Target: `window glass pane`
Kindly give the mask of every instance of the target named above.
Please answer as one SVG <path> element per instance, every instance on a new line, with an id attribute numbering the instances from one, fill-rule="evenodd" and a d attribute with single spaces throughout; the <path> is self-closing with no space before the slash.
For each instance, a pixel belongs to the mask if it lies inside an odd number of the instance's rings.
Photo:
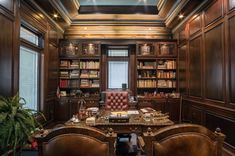
<path id="1" fill-rule="evenodd" d="M 128 61 L 109 61 L 108 64 L 108 88 L 122 88 L 122 84 L 124 83 L 127 84 L 127 88 L 128 86 Z"/>
<path id="2" fill-rule="evenodd" d="M 114 57 L 118 56 L 121 57 L 119 56 L 124 57 L 128 57 L 128 49 L 110 49 L 108 52 L 108 56 L 110 56 Z"/>
<path id="3" fill-rule="evenodd" d="M 38 110 L 38 106 L 39 88 L 38 82 L 39 74 L 39 69 L 40 71 L 38 64 L 39 58 L 39 54 L 36 52 L 30 49 L 24 47 L 20 47 L 20 62 L 19 81 L 19 93 L 20 97 L 23 97 L 26 101 L 26 107 L 31 109 Z"/>
<path id="4" fill-rule="evenodd" d="M 20 30 L 20 38 L 22 38 L 38 46 L 40 44 L 38 43 L 39 39 L 38 36 L 32 32 L 28 30 L 23 27 L 21 27 Z"/>

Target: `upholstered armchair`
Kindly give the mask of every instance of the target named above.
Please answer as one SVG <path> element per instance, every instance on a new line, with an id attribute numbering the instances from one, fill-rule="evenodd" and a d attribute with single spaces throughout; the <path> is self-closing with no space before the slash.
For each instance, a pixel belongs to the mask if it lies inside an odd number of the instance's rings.
<path id="1" fill-rule="evenodd" d="M 76 126 L 72 127 L 63 127 L 57 128 L 51 131 L 47 134 L 36 136 L 36 140 L 38 141 L 39 149 L 39 156 L 113 156 L 115 152 L 114 147 L 115 140 L 116 138 L 115 134 L 111 135 L 107 135 L 100 131 L 94 128 L 90 127 L 81 127 Z"/>
<path id="2" fill-rule="evenodd" d="M 222 149 L 225 136 L 221 133 L 219 129 L 214 133 L 204 127 L 199 125 L 189 124 L 176 124 L 178 125 L 169 126 L 161 129 L 155 133 L 152 133 L 150 130 L 146 133 L 144 133 L 144 138 L 145 142 L 152 142 L 152 144 L 146 145 L 145 150 L 148 153 L 150 153 L 149 156 L 205 156 L 222 156 Z"/>
<path id="3" fill-rule="evenodd" d="M 105 95 L 105 108 L 106 110 L 117 111 L 124 110 L 128 110 L 129 106 L 128 91 L 107 91 Z"/>

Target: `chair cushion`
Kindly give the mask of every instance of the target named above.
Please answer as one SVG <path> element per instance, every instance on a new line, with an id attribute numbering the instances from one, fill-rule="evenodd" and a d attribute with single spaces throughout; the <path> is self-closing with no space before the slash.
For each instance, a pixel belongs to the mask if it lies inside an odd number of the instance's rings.
<path id="1" fill-rule="evenodd" d="M 216 143 L 211 141 L 208 137 L 202 135 L 189 133 L 191 134 L 183 134 L 172 136 L 163 140 L 160 142 L 158 142 L 154 141 L 153 146 L 153 150 L 154 156 L 201 156 L 216 156 Z"/>
<path id="2" fill-rule="evenodd" d="M 128 103 L 128 92 L 107 92 L 106 95 L 106 100 L 105 104 L 106 110 L 112 110 L 110 111 L 119 110 L 127 110 L 129 106 Z"/>
<path id="3" fill-rule="evenodd" d="M 43 152 L 44 156 L 108 156 L 109 154 L 109 147 L 108 143 L 101 142 L 98 140 L 94 138 L 79 134 L 64 134 L 49 140 L 49 142 L 43 144 Z"/>

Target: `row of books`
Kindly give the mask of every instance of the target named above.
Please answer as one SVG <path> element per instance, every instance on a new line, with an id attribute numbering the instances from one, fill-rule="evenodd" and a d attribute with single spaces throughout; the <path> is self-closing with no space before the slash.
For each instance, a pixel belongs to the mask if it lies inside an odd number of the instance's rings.
<path id="1" fill-rule="evenodd" d="M 158 80 L 157 86 L 159 87 L 157 88 L 176 88 L 176 81 L 172 80 L 174 81 L 170 80 Z"/>
<path id="2" fill-rule="evenodd" d="M 83 69 L 99 69 L 100 63 L 97 61 L 83 61 L 85 62 L 80 62 L 80 68 Z"/>
<path id="3" fill-rule="evenodd" d="M 85 79 L 80 81 L 80 87 L 79 85 L 79 81 L 77 80 L 60 80 L 60 88 L 72 88 L 87 87 L 99 87 L 99 80 L 87 80 Z"/>
<path id="4" fill-rule="evenodd" d="M 176 61 L 172 61 L 168 60 L 166 61 L 159 61 L 158 63 L 158 67 L 156 68 L 161 69 L 176 69 Z"/>
<path id="5" fill-rule="evenodd" d="M 140 69 L 155 69 L 156 67 L 156 62 L 140 62 L 137 64 L 137 68 Z"/>
<path id="6" fill-rule="evenodd" d="M 159 71 L 157 74 L 157 78 L 176 78 L 176 72 L 170 71 L 171 72 Z"/>
<path id="7" fill-rule="evenodd" d="M 140 88 L 148 87 L 151 88 L 156 88 L 156 80 L 138 80 L 137 83 L 137 87 Z"/>
<path id="8" fill-rule="evenodd" d="M 73 70 L 71 71 L 60 71 L 60 78 L 79 78 L 79 70 Z"/>
<path id="9" fill-rule="evenodd" d="M 99 87 L 99 80 L 89 80 L 83 79 L 85 80 L 81 80 L 81 84 L 80 87 Z"/>
<path id="10" fill-rule="evenodd" d="M 91 71 L 86 70 L 82 70 L 81 73 L 80 78 L 99 78 L 99 71 L 95 71 L 89 70 Z"/>
<path id="11" fill-rule="evenodd" d="M 73 60 L 69 61 L 65 60 L 61 60 L 60 63 L 60 67 L 63 68 L 70 68 L 74 69 L 75 68 L 79 68 L 79 61 L 77 60 Z"/>
<path id="12" fill-rule="evenodd" d="M 146 71 L 138 71 L 138 78 L 156 78 L 156 71 L 148 70 Z"/>
<path id="13" fill-rule="evenodd" d="M 72 88 L 78 88 L 79 86 L 79 81 L 75 80 L 60 80 L 60 88 L 69 88 L 67 87 Z"/>

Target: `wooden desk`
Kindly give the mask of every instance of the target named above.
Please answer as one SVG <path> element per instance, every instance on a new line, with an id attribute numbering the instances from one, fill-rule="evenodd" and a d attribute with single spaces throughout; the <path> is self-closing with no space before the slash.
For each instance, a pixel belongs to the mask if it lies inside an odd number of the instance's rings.
<path id="1" fill-rule="evenodd" d="M 155 123 L 151 117 L 151 121 L 145 121 L 143 115 L 143 114 L 140 110 L 138 115 L 130 115 L 129 122 L 125 123 L 110 123 L 108 120 L 108 116 L 110 113 L 111 112 L 103 111 L 105 112 L 101 112 L 100 117 L 97 118 L 95 124 L 91 125 L 86 125 L 85 121 L 82 121 L 78 123 L 75 123 L 71 121 L 66 122 L 66 125 L 71 125 L 88 126 L 92 126 L 97 128 L 100 129 L 106 133 L 109 133 L 110 131 L 111 130 L 116 133 L 136 133 L 140 135 L 141 135 L 144 133 L 151 133 L 156 131 L 161 128 L 167 126 L 175 124 L 170 120 L 169 119 L 161 120 L 155 120 Z"/>

